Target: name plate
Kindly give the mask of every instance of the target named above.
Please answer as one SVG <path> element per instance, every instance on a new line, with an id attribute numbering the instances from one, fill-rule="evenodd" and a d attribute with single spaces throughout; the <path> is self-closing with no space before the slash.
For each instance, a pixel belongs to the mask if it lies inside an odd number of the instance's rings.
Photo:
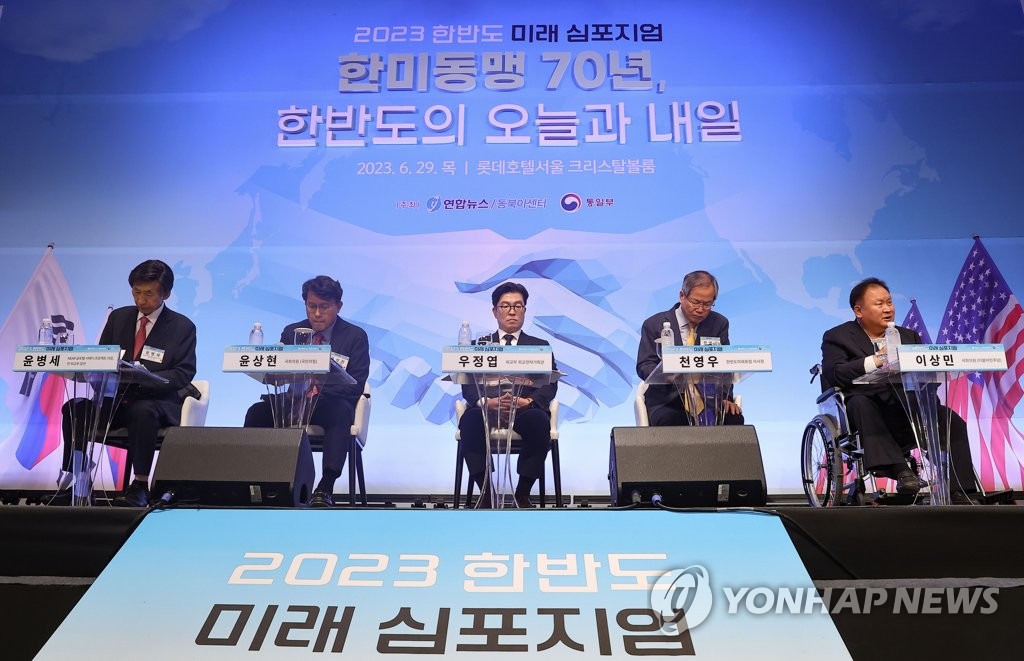
<path id="1" fill-rule="evenodd" d="M 15 352 L 13 371 L 18 372 L 117 372 L 121 348 L 117 345 L 18 345 Z"/>
<path id="2" fill-rule="evenodd" d="M 320 345 L 232 345 L 225 348 L 222 368 L 224 372 L 299 373 L 325 373 L 330 370 L 331 356 L 331 347 L 327 344 Z"/>
<path id="3" fill-rule="evenodd" d="M 444 347 L 442 353 L 442 372 L 451 373 L 499 373 L 503 374 L 522 373 L 537 373 L 550 372 L 552 368 L 552 350 L 550 346 L 455 345 Z"/>
<path id="4" fill-rule="evenodd" d="M 963 371 L 967 372 L 984 371 L 998 371 L 1007 369 L 1005 350 L 1002 344 L 934 345 L 922 345 L 901 345 L 898 349 L 899 369 L 903 372 L 940 371 Z"/>
<path id="5" fill-rule="evenodd" d="M 705 346 L 671 346 L 663 348 L 663 370 L 665 374 L 686 373 L 755 372 L 767 372 L 772 370 L 772 356 L 768 346 L 758 345 L 709 345 Z"/>

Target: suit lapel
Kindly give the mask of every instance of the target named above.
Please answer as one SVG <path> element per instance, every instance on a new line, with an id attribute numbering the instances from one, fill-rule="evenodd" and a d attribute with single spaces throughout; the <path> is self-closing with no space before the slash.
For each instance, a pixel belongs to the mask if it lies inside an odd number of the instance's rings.
<path id="1" fill-rule="evenodd" d="M 170 328 L 173 324 L 173 313 L 166 306 L 155 323 L 147 338 L 146 344 L 152 346 L 158 346 L 164 349 L 168 348 L 167 343 L 170 333 Z"/>
<path id="2" fill-rule="evenodd" d="M 130 361 L 134 359 L 132 352 L 134 348 L 134 338 L 136 331 L 136 327 L 138 316 L 138 310 L 133 308 L 118 328 L 115 336 L 120 346 L 124 349 L 125 355 L 124 359 Z"/>
<path id="3" fill-rule="evenodd" d="M 850 332 L 854 345 L 861 351 L 862 355 L 866 357 L 875 353 L 874 345 L 868 335 L 858 323 L 855 321 L 851 322 Z"/>

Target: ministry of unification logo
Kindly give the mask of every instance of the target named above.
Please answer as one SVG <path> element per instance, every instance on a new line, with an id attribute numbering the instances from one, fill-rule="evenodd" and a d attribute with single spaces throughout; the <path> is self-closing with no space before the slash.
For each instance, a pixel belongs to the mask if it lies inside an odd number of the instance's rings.
<path id="1" fill-rule="evenodd" d="M 650 607 L 661 615 L 663 627 L 668 630 L 692 630 L 708 619 L 718 598 L 725 599 L 725 612 L 730 615 L 740 614 L 763 615 L 862 614 L 879 613 L 915 615 L 987 615 L 995 613 L 998 607 L 999 579 L 936 579 L 819 581 L 813 586 L 722 586 L 717 590 L 713 587 L 708 569 L 701 565 L 693 565 L 668 571 L 655 582 L 650 594 Z"/>

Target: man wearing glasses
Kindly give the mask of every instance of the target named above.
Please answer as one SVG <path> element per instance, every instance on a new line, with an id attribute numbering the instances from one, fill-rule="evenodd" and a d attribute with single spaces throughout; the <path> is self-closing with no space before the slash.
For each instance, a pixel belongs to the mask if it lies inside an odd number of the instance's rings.
<path id="1" fill-rule="evenodd" d="M 295 344 L 295 330 L 299 328 L 313 329 L 313 344 L 329 344 L 333 353 L 348 357 L 346 371 L 357 381 L 353 385 L 341 384 L 336 375 L 328 375 L 324 383 L 316 386 L 318 397 L 309 423 L 324 428 L 324 446 L 322 460 L 322 476 L 310 499 L 309 507 L 332 507 L 335 480 L 341 475 L 351 441 L 351 430 L 358 398 L 362 396 L 370 365 L 367 334 L 363 329 L 340 318 L 339 313 L 342 306 L 343 289 L 338 281 L 328 276 L 320 275 L 303 283 L 302 292 L 307 318 L 288 325 L 283 330 L 280 341 L 284 344 Z M 244 427 L 274 427 L 274 416 L 269 396 L 264 396 L 263 400 L 251 406 L 245 416 Z M 307 396 L 304 392 L 293 396 Z"/>
<path id="2" fill-rule="evenodd" d="M 646 379 L 661 361 L 659 342 L 664 323 L 668 322 L 672 328 L 675 345 L 729 344 L 729 322 L 727 318 L 711 309 L 715 304 L 719 289 L 716 278 L 707 271 L 698 270 L 687 274 L 683 280 L 679 301 L 670 310 L 653 315 L 643 323 L 637 357 L 637 372 L 641 379 Z M 646 392 L 645 398 L 650 426 L 689 425 L 691 416 L 685 409 L 682 399 L 674 385 L 651 385 Z M 742 425 L 744 421 L 741 409 L 729 396 L 721 399 L 723 419 L 726 425 Z"/>
<path id="3" fill-rule="evenodd" d="M 556 393 L 557 382 L 535 388 L 525 386 L 516 398 L 507 392 L 500 397 L 486 397 L 485 409 L 498 420 L 507 421 L 513 406 L 516 411 L 513 429 L 523 438 L 517 468 L 520 477 L 514 493 L 517 507 L 532 507 L 529 496 L 534 484 L 543 473 L 546 456 L 550 448 L 550 417 L 548 408 Z M 522 284 L 507 282 L 496 287 L 492 294 L 492 312 L 498 324 L 498 331 L 491 335 L 489 342 L 504 345 L 549 345 L 547 341 L 529 335 L 523 332 L 528 291 Z M 481 503 L 489 503 L 488 491 L 484 485 L 485 461 L 485 443 L 483 413 L 479 405 L 476 385 L 463 385 L 463 396 L 469 406 L 459 422 L 460 437 L 467 466 L 471 477 L 482 490 Z M 556 369 L 553 359 L 551 368 Z"/>

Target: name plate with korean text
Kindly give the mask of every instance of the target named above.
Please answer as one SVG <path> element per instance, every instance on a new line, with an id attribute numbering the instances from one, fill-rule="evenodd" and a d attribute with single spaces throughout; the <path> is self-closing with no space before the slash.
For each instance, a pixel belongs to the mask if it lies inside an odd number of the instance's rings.
<path id="1" fill-rule="evenodd" d="M 705 346 L 666 346 L 663 351 L 663 369 L 665 374 L 692 373 L 764 372 L 772 371 L 772 356 L 768 346 L 760 345 L 709 345 Z"/>
<path id="2" fill-rule="evenodd" d="M 325 373 L 330 370 L 331 356 L 331 345 L 322 345 L 232 345 L 225 348 L 222 368 L 224 372 L 263 373 Z"/>
<path id="3" fill-rule="evenodd" d="M 442 372 L 451 373 L 469 373 L 534 374 L 552 371 L 552 350 L 550 346 L 455 345 L 444 347 L 442 354 Z"/>
<path id="4" fill-rule="evenodd" d="M 117 372 L 121 348 L 117 345 L 18 345 L 15 352 L 13 371 L 18 372 Z"/>
<path id="5" fill-rule="evenodd" d="M 901 345 L 898 350 L 900 371 L 905 372 L 938 371 L 953 371 L 974 372 L 1007 370 L 1007 365 L 1004 345 L 998 344 L 935 345 Z"/>

